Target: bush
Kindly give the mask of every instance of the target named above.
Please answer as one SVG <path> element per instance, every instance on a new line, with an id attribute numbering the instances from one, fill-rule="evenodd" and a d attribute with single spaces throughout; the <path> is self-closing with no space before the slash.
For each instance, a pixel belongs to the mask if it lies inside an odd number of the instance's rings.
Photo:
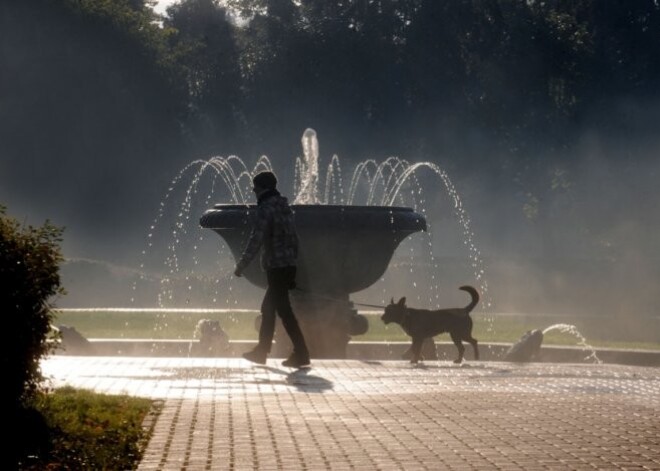
<path id="1" fill-rule="evenodd" d="M 62 257 L 59 246 L 62 230 L 47 222 L 41 227 L 24 226 L 6 214 L 6 208 L 0 205 L 0 312 L 3 316 L 3 337 L 0 341 L 0 366 L 5 378 L 0 397 L 4 405 L 18 411 L 32 399 L 42 378 L 39 367 L 39 360 L 50 351 L 50 345 L 47 338 L 52 318 L 50 298 L 63 292 L 60 286 L 59 267 Z"/>

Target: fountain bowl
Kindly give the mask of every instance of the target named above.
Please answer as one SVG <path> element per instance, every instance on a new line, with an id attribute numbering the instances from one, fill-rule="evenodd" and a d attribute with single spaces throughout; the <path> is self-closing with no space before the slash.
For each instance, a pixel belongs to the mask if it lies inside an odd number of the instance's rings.
<path id="1" fill-rule="evenodd" d="M 333 294 L 350 294 L 367 288 L 380 279 L 385 272 L 398 245 L 409 235 L 427 229 L 425 217 L 408 207 L 316 205 L 291 205 L 294 212 L 299 240 L 297 287 L 302 291 Z M 239 259 L 248 237 L 256 211 L 256 205 L 230 205 L 218 204 L 204 213 L 200 220 L 200 225 L 216 232 L 226 241 L 235 259 Z M 261 287 L 266 287 L 265 275 L 258 263 L 252 262 L 244 272 L 245 277 L 252 283 Z"/>

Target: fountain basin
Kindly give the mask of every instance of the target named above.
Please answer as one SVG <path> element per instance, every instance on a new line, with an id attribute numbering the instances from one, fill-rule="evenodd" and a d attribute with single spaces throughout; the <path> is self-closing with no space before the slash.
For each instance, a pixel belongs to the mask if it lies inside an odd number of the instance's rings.
<path id="1" fill-rule="evenodd" d="M 395 250 L 408 235 L 426 229 L 426 218 L 409 208 L 398 207 L 313 205 L 292 205 L 300 242 L 299 249 L 297 287 L 305 292 L 345 295 L 365 289 L 380 279 L 385 272 Z M 201 218 L 200 225 L 216 232 L 226 241 L 235 259 L 239 259 L 246 243 L 256 212 L 256 205 L 224 205 L 220 204 L 205 212 Z M 244 276 L 252 283 L 261 287 L 266 287 L 266 277 L 256 260 L 245 269 Z"/>

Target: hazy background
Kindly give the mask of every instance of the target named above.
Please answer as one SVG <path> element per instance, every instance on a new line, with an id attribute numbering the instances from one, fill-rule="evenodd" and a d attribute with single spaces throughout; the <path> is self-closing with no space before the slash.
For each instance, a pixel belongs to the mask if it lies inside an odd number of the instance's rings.
<path id="1" fill-rule="evenodd" d="M 493 311 L 630 317 L 644 326 L 647 318 L 659 316 L 658 288 L 660 273 L 658 172 L 660 164 L 660 8 L 654 0 L 623 1 L 411 0 L 329 2 L 321 0 L 229 0 L 221 5 L 210 0 L 187 0 L 173 5 L 162 18 L 141 0 L 0 0 L 0 202 L 18 219 L 37 226 L 47 219 L 65 227 L 63 279 L 69 294 L 57 303 L 62 306 L 114 306 L 159 304 L 186 305 L 258 305 L 259 293 L 242 280 L 232 282 L 214 277 L 231 271 L 231 259 L 219 252 L 220 238 L 196 228 L 205 200 L 194 202 L 187 231 L 194 242 L 181 243 L 182 272 L 170 284 L 181 291 L 169 301 L 162 297 L 169 241 L 160 237 L 144 257 L 148 232 L 171 181 L 192 159 L 238 154 L 251 167 L 263 153 L 271 158 L 285 194 L 291 194 L 295 157 L 301 154 L 300 137 L 307 126 L 318 131 L 323 169 L 333 154 L 340 155 L 344 177 L 363 159 L 399 156 L 412 162 L 431 161 L 446 169 L 463 199 L 485 267 Z M 419 174 L 425 192 L 443 304 L 465 303 L 457 285 L 476 282 L 450 202 L 436 176 Z M 419 234 L 397 252 L 390 272 L 379 285 L 354 297 L 370 302 L 406 295 L 424 305 L 427 279 L 433 271 L 419 257 L 410 276 L 410 251 L 421 253 L 428 236 Z M 165 215 L 160 223 L 159 235 L 169 235 L 176 218 Z"/>

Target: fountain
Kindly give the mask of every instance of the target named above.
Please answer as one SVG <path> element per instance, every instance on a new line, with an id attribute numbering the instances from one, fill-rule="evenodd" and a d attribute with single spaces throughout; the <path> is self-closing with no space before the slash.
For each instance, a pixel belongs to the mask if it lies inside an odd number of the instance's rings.
<path id="1" fill-rule="evenodd" d="M 537 328 L 526 332 L 515 344 L 513 344 L 505 354 L 503 358 L 504 361 L 517 362 L 528 362 L 540 359 L 541 345 L 543 341 L 543 332 Z"/>
<path id="2" fill-rule="evenodd" d="M 598 357 L 594 348 L 587 343 L 585 337 L 580 333 L 575 325 L 562 323 L 558 324 L 554 324 L 542 330 L 538 329 L 527 331 L 505 354 L 503 359 L 506 361 L 517 362 L 527 362 L 541 359 L 541 345 L 544 339 L 544 335 L 554 330 L 570 334 L 577 338 L 579 346 L 584 350 L 589 351 L 589 355 L 583 360 L 600 364 L 602 361 Z"/>
<path id="3" fill-rule="evenodd" d="M 292 292 L 292 302 L 313 358 L 343 358 L 346 354 L 346 347 L 351 337 L 365 333 L 368 327 L 367 319 L 357 314 L 349 295 L 367 288 L 380 279 L 385 272 L 397 246 L 409 235 L 426 229 L 426 219 L 411 208 L 391 206 L 363 206 L 318 204 L 318 142 L 314 131 L 308 128 L 302 138 L 304 159 L 301 165 L 302 180 L 293 206 L 300 243 L 298 264 L 297 289 Z M 200 226 L 213 230 L 225 240 L 236 260 L 240 257 L 256 210 L 256 205 L 227 205 L 219 204 L 204 213 L 200 221 Z M 257 263 L 252 263 L 244 272 L 245 279 L 260 287 L 266 287 L 265 275 Z M 277 335 L 276 353 L 283 352 L 283 335 Z"/>

